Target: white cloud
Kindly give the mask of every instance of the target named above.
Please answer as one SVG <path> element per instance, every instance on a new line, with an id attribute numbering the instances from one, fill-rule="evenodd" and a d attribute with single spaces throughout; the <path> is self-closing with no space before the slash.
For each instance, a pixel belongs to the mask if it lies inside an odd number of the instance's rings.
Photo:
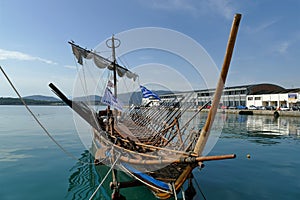
<path id="1" fill-rule="evenodd" d="M 286 42 L 281 43 L 279 46 L 278 51 L 281 53 L 286 53 L 289 46 L 290 46 L 289 42 L 286 41 Z"/>
<path id="2" fill-rule="evenodd" d="M 70 69 L 76 70 L 78 68 L 76 66 L 70 65 L 66 65 L 63 67 Z"/>
<path id="3" fill-rule="evenodd" d="M 280 20 L 276 19 L 272 19 L 274 20 L 265 21 L 259 24 L 256 24 L 255 27 L 246 27 L 247 32 L 250 33 L 257 33 L 265 30 L 272 26 L 274 24 L 278 22 Z"/>
<path id="4" fill-rule="evenodd" d="M 12 51 L 1 49 L 0 50 L 0 60 L 14 60 L 31 61 L 38 61 L 43 62 L 49 64 L 57 64 L 57 63 L 50 60 L 44 59 L 39 57 L 33 56 L 20 52 L 16 51 Z"/>
<path id="5" fill-rule="evenodd" d="M 297 52 L 300 40 L 300 32 L 298 31 L 294 31 L 296 32 L 289 33 L 287 37 L 286 35 L 282 36 L 285 37 L 280 41 L 276 43 L 275 44 L 274 46 L 275 52 L 282 54 L 286 54 L 291 53 L 294 55 Z"/>
<path id="6" fill-rule="evenodd" d="M 197 16 L 198 15 L 206 15 L 211 13 L 223 16 L 227 19 L 232 19 L 232 15 L 233 16 L 236 9 L 232 2 L 231 2 L 227 0 L 163 0 L 165 1 L 159 0 L 151 0 L 147 1 L 139 1 L 142 3 L 152 7 L 152 8 L 157 9 L 169 11 L 185 11 Z"/>
<path id="7" fill-rule="evenodd" d="M 204 7 L 206 2 L 210 11 L 212 11 L 220 15 L 225 17 L 227 19 L 232 19 L 232 18 L 234 14 L 235 10 L 234 6 L 229 2 L 231 1 L 225 0 L 209 0 L 205 1 L 205 0 L 201 2 L 204 4 Z"/>
<path id="8" fill-rule="evenodd" d="M 168 10 L 182 10 L 191 11 L 195 11 L 195 7 L 191 4 L 191 1 L 186 0 L 167 0 L 163 1 L 159 0 L 153 0 L 148 2 L 151 3 L 152 7 L 157 9 Z"/>

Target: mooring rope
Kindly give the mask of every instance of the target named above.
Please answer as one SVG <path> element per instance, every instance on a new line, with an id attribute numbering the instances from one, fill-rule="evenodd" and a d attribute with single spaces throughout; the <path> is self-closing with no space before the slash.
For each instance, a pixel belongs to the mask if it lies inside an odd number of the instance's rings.
<path id="1" fill-rule="evenodd" d="M 200 186 L 196 180 L 194 178 L 194 182 L 195 181 L 198 188 L 204 200 L 206 200 L 206 198 L 203 192 L 200 187 Z"/>
<path id="2" fill-rule="evenodd" d="M 51 140 L 67 155 L 70 157 L 83 164 L 94 165 L 94 163 L 86 162 L 82 161 L 77 158 L 72 154 L 68 151 L 60 144 L 55 139 L 47 130 L 43 125 L 38 119 L 28 106 L 17 90 L 13 83 L 12 83 L 7 75 L 1 66 L 0 65 L 0 69 L 9 83 L 12 88 L 27 110 L 32 116 L 34 119 L 44 131 Z"/>
<path id="3" fill-rule="evenodd" d="M 174 183 L 173 181 L 171 185 L 172 185 L 172 188 L 175 200 L 178 200 L 176 190 Z"/>
<path id="4" fill-rule="evenodd" d="M 93 198 L 96 194 L 100 188 L 103 184 L 104 182 L 107 178 L 109 174 L 112 170 L 116 164 L 119 159 L 121 155 L 121 152 L 118 157 L 116 159 L 107 173 L 104 177 L 101 182 L 96 189 L 89 199 L 90 200 L 94 199 Z"/>
<path id="5" fill-rule="evenodd" d="M 185 192 L 183 187 L 181 187 L 182 195 L 182 199 L 185 200 L 186 200 L 185 196 Z"/>

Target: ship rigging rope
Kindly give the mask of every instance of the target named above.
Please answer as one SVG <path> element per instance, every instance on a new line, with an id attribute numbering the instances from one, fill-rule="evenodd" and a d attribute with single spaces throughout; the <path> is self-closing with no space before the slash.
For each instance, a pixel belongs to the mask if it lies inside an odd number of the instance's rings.
<path id="1" fill-rule="evenodd" d="M 104 177 L 101 182 L 96 189 L 89 199 L 90 200 L 94 199 L 93 198 L 96 194 L 107 178 L 109 174 L 112 170 L 116 164 L 119 159 L 121 155 L 121 153 L 120 153 L 114 162 L 109 170 Z"/>
<path id="2" fill-rule="evenodd" d="M 47 130 L 43 125 L 38 119 L 28 106 L 15 87 L 1 66 L 0 65 L 0 69 L 9 83 L 12 88 L 27 110 L 32 116 L 34 119 L 44 131 L 51 140 L 63 151 L 66 155 L 83 164 L 92 165 L 94 165 L 94 163 L 86 162 L 82 161 L 74 156 L 73 154 L 68 151 L 57 141 L 55 139 Z"/>
<path id="3" fill-rule="evenodd" d="M 88 102 L 89 102 L 88 95 L 89 97 L 89 92 L 87 88 L 88 88 L 87 85 L 88 87 L 87 81 L 87 77 L 89 77 L 89 80 L 95 85 L 97 85 L 98 81 L 94 77 L 93 71 L 92 73 L 90 69 L 89 71 L 89 67 L 82 67 L 82 73 L 81 73 L 80 74 L 78 69 L 77 71 L 78 77 L 79 77 L 84 94 L 85 97 Z M 105 90 L 103 88 L 102 91 L 97 91 L 100 93 L 101 93 Z M 103 84 L 105 88 L 106 85 L 107 84 Z M 82 76 L 80 75 L 82 74 Z M 78 64 L 77 65 L 78 67 Z"/>
<path id="4" fill-rule="evenodd" d="M 89 71 L 89 67 L 84 67 L 86 66 L 82 65 L 83 66 L 80 72 L 79 67 L 79 65 L 77 61 L 76 62 L 76 57 L 74 57 L 74 63 L 75 61 L 78 77 L 79 79 L 81 84 L 80 84 L 82 88 L 86 101 L 89 102 L 88 95 L 89 97 L 89 93 L 87 87 L 88 86 L 87 81 L 87 76 L 89 75 L 90 78 L 89 79 L 94 85 L 98 85 L 98 82 L 96 78 L 94 78 L 94 76 L 93 71 L 92 73 L 90 69 Z M 95 91 L 96 89 L 98 93 L 99 94 L 103 94 L 106 87 L 109 79 L 110 73 L 107 74 L 103 73 L 102 72 L 102 77 L 106 76 L 108 76 L 104 79 L 106 83 L 102 84 L 103 87 L 101 88 L 96 87 Z M 84 64 L 87 65 L 89 64 Z"/>
<path id="5" fill-rule="evenodd" d="M 194 180 L 195 182 L 204 200 L 206 200 L 206 198 L 199 184 L 195 178 Z"/>
<path id="6" fill-rule="evenodd" d="M 174 182 L 172 182 L 172 188 L 175 200 L 178 200 L 175 186 Z"/>
<path id="7" fill-rule="evenodd" d="M 184 187 L 181 187 L 182 195 L 182 199 L 185 200 L 186 200 L 185 196 L 185 192 L 183 188 Z"/>
<path id="8" fill-rule="evenodd" d="M 85 83 L 84 85 L 83 82 L 82 78 L 80 75 L 79 66 L 77 62 L 76 63 L 76 59 L 74 56 L 74 61 L 76 64 L 76 66 L 78 77 L 81 83 L 82 89 L 85 95 L 86 93 L 87 95 L 87 90 L 85 86 L 87 85 Z M 84 68 L 82 68 L 82 71 L 84 75 L 84 69 Z M 84 78 L 84 82 L 87 83 L 86 82 L 85 78 Z M 74 93 L 73 91 L 73 95 L 74 97 Z M 84 76 L 83 77 L 86 77 Z"/>

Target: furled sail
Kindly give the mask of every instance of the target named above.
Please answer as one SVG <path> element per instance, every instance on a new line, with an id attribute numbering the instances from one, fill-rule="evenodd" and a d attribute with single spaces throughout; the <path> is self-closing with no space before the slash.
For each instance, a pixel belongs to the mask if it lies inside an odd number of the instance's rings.
<path id="1" fill-rule="evenodd" d="M 87 50 L 71 42 L 68 43 L 71 44 L 73 53 L 74 54 L 76 58 L 78 63 L 81 65 L 83 65 L 83 58 L 88 59 L 88 60 L 93 59 L 94 63 L 97 67 L 102 69 L 106 68 L 110 70 L 113 70 L 113 62 L 89 50 Z M 117 64 L 115 64 L 118 76 L 122 77 L 126 75 L 127 78 L 132 79 L 135 81 L 137 79 L 138 75 L 123 67 Z"/>

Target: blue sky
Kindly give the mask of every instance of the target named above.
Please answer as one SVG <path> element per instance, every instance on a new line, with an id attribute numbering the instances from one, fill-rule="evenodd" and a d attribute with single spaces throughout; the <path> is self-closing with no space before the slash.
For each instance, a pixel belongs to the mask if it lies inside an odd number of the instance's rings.
<path id="1" fill-rule="evenodd" d="M 277 84 L 286 88 L 300 88 L 300 71 L 299 67 L 300 59 L 300 22 L 299 18 L 300 1 L 294 0 L 281 1 L 263 0 L 236 1 L 224 0 L 136 0 L 118 1 L 114 0 L 108 1 L 92 0 L 80 1 L 76 0 L 64 1 L 53 0 L 49 1 L 43 0 L 0 0 L 0 64 L 15 84 L 23 96 L 35 94 L 52 95 L 48 87 L 48 82 L 54 82 L 68 94 L 72 93 L 73 83 L 76 77 L 75 61 L 67 41 L 73 40 L 85 47 L 92 48 L 110 36 L 133 28 L 150 27 L 158 27 L 171 29 L 182 33 L 192 38 L 204 47 L 219 68 L 222 64 L 228 37 L 234 13 L 239 13 L 243 14 L 233 58 L 226 85 L 230 86 L 260 83 L 270 83 Z M 0 96 L 16 96 L 2 75 L 0 75 Z"/>

